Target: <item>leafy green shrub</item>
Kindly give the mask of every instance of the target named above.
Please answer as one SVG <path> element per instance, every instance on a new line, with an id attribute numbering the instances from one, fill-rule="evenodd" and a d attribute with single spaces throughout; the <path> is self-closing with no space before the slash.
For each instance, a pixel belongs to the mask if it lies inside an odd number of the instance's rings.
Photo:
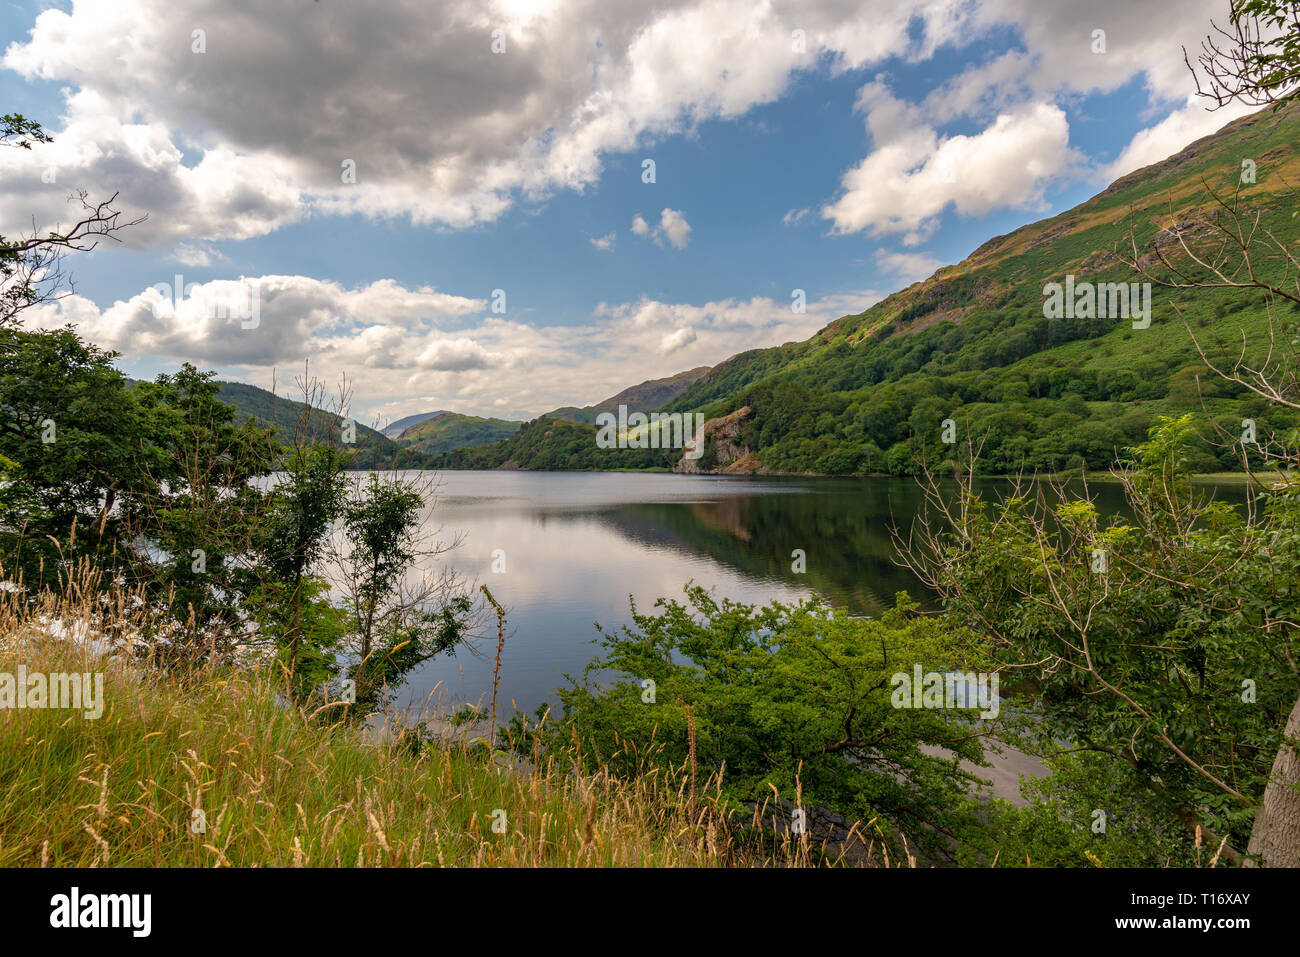
<path id="1" fill-rule="evenodd" d="M 538 741 L 557 749 L 579 742 L 585 768 L 603 767 L 626 776 L 698 763 L 702 775 L 720 775 L 720 791 L 736 813 L 773 798 L 773 793 L 807 808 L 832 810 L 864 824 L 873 821 L 894 839 L 938 855 L 949 855 L 951 841 L 976 824 L 966 790 L 975 778 L 957 760 L 983 764 L 981 736 L 991 725 L 976 720 L 974 711 L 894 707 L 892 676 L 922 665 L 924 671 L 980 670 L 986 659 L 969 636 L 922 615 L 904 597 L 879 620 L 849 616 L 815 600 L 790 606 L 776 601 L 761 608 L 716 598 L 700 586 L 687 586 L 685 603 L 660 598 L 656 615 L 632 611 L 633 625 L 601 634 L 602 653 L 572 686 L 559 692 L 563 718 L 535 737 L 517 720 L 512 736 L 526 748 Z"/>

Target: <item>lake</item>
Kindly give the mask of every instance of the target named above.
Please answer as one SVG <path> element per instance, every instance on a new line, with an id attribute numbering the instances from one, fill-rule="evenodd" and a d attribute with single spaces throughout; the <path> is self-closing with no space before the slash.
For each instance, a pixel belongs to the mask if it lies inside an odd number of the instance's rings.
<path id="1" fill-rule="evenodd" d="M 891 559 L 890 527 L 909 525 L 923 498 L 914 479 L 691 476 L 657 473 L 599 473 L 496 471 L 449 471 L 440 474 L 441 489 L 427 520 L 446 536 L 463 535 L 461 544 L 442 558 L 476 587 L 485 582 L 509 613 L 498 709 L 507 718 L 516 707 L 530 712 L 596 656 L 596 621 L 608 629 L 630 622 L 629 595 L 646 612 L 660 596 L 683 597 L 683 586 L 691 580 L 733 599 L 759 604 L 775 599 L 793 601 L 816 592 L 855 614 L 878 615 L 901 589 L 931 605 L 919 582 Z M 478 644 L 482 659 L 466 653 L 436 659 L 412 675 L 396 703 L 420 708 L 433 690 L 449 705 L 490 700 L 495 631 Z M 1123 497 L 1117 484 L 1099 484 L 1091 489 L 1103 514 L 1123 511 Z M 806 553 L 806 572 L 795 573 L 791 553 L 798 548 Z M 493 572 L 493 552 L 504 551 L 505 572 Z M 1233 501 L 1244 499 L 1244 489 L 1226 488 L 1219 492 Z M 1008 487 L 1004 481 L 986 480 L 979 487 L 990 490 Z"/>

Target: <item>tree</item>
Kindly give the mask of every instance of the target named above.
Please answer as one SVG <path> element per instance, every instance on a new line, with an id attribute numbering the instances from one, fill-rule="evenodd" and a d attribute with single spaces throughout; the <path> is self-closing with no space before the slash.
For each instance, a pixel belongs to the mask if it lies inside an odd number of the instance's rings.
<path id="1" fill-rule="evenodd" d="M 144 222 L 144 216 L 125 222 L 120 221 L 120 211 L 113 208 L 117 194 L 102 202 L 89 202 L 85 190 L 73 194 L 80 207 L 79 218 L 66 230 L 52 230 L 41 236 L 34 226 L 31 235 L 10 239 L 0 236 L 0 327 L 10 326 L 19 321 L 20 314 L 30 307 L 61 298 L 70 292 L 59 292 L 60 286 L 70 281 L 61 264 L 68 252 L 93 250 L 103 238 L 118 241 L 118 231 Z M 52 142 L 52 137 L 36 122 L 17 114 L 0 115 L 0 146 L 30 150 L 33 143 L 44 144 Z"/>
<path id="2" fill-rule="evenodd" d="M 235 423 L 235 408 L 217 399 L 221 389 L 212 372 L 202 373 L 186 362 L 179 372 L 136 384 L 137 400 L 150 419 L 153 436 L 170 454 L 156 473 L 143 462 L 139 467 L 151 480 L 122 504 L 123 520 L 133 540 L 150 542 L 150 548 L 138 549 L 133 579 L 173 627 L 179 622 L 182 631 L 168 645 L 169 652 L 200 658 L 230 651 L 237 640 L 248 638 L 243 602 L 261 578 L 256 562 L 258 530 L 268 499 L 265 480 L 274 467 L 282 450 L 272 431 L 251 421 Z"/>
<path id="3" fill-rule="evenodd" d="M 433 480 L 418 482 L 372 472 L 361 482 L 343 509 L 342 534 L 330 557 L 334 578 L 344 595 L 350 619 L 349 637 L 356 660 L 348 672 L 354 681 L 357 703 L 373 707 L 387 690 L 399 685 L 414 668 L 438 654 L 453 651 L 468 635 L 473 604 L 458 579 L 448 568 L 436 575 L 427 569 L 429 562 L 458 544 L 458 540 L 446 544 L 436 541 L 437 531 L 426 531 L 425 510 L 433 505 Z"/>
<path id="4" fill-rule="evenodd" d="M 0 522 L 9 565 L 6 574 L 23 576 L 28 587 L 58 586 L 59 577 L 78 556 L 94 556 L 110 566 L 129 557 L 119 551 L 119 498 L 152 488 L 151 474 L 163 472 L 169 455 L 158 434 L 155 420 L 141 407 L 127 379 L 112 364 L 117 355 L 86 343 L 70 328 L 34 333 L 8 327 L 0 329 L 0 454 L 9 460 L 6 510 Z"/>
<path id="5" fill-rule="evenodd" d="M 1207 350 L 1183 310 L 1174 304 L 1205 365 L 1218 377 L 1283 409 L 1300 410 L 1300 369 L 1296 349 L 1296 323 L 1279 315 L 1281 305 L 1300 306 L 1300 261 L 1285 238 L 1265 222 L 1264 211 L 1242 202 L 1240 178 L 1231 194 L 1206 186 L 1210 205 L 1170 219 L 1166 232 L 1175 242 L 1139 247 L 1135 229 L 1130 229 L 1127 255 L 1119 257 L 1150 280 L 1166 288 L 1196 292 L 1214 288 L 1261 294 L 1268 321 L 1264 342 L 1250 342 L 1243 336 L 1235 358 L 1221 359 L 1222 349 Z M 1232 102 L 1272 106 L 1274 110 L 1293 106 L 1300 97 L 1300 5 L 1292 0 L 1235 0 L 1230 4 L 1229 29 L 1218 28 L 1203 44 L 1198 63 L 1207 81 L 1188 60 L 1200 95 L 1211 100 L 1213 110 Z M 1300 695 L 1282 727 L 1283 736 L 1251 834 L 1249 852 L 1276 866 L 1300 866 L 1300 763 L 1296 749 L 1300 742 Z M 1219 429 L 1227 447 L 1238 446 L 1241 463 L 1250 471 L 1252 451 L 1261 465 L 1292 469 L 1300 460 L 1300 438 L 1293 430 L 1255 442 L 1253 450 L 1238 437 Z M 1269 492 L 1273 503 L 1291 503 L 1297 495 L 1294 479 L 1279 484 Z"/>
<path id="6" fill-rule="evenodd" d="M 271 490 L 268 507 L 260 529 L 260 557 L 267 575 L 250 597 L 262 633 L 272 642 L 295 696 L 308 697 L 339 671 L 333 652 L 345 632 L 342 619 L 328 599 L 328 581 L 313 573 L 326 553 L 329 534 L 341 515 L 349 487 L 344 472 L 348 459 L 344 450 L 329 444 L 299 445 L 289 451 L 282 466 L 284 474 Z"/>
<path id="7" fill-rule="evenodd" d="M 1221 844 L 1224 858 L 1248 864 L 1255 857 L 1272 866 L 1300 866 L 1300 765 L 1294 752 L 1300 723 L 1296 594 L 1300 588 L 1300 487 L 1292 475 L 1266 482 L 1245 516 L 1198 496 L 1186 480 L 1192 414 L 1158 424 L 1118 474 L 1135 519 L 1103 527 L 1088 497 L 1021 487 L 995 503 L 982 500 L 965 485 L 952 497 L 929 480 L 927 497 L 933 510 L 899 544 L 906 562 L 939 592 L 952 619 L 992 639 L 1003 667 L 1026 672 L 1033 699 L 1044 717 L 1042 749 L 1055 754 L 1064 738 L 1069 748 L 1109 757 L 1130 783 L 1163 810 Z M 1300 302 L 1296 257 L 1254 194 L 1248 203 L 1239 182 L 1230 192 L 1205 184 L 1208 203 L 1170 216 L 1153 231 L 1131 222 L 1120 260 L 1162 288 L 1200 295 L 1211 289 L 1257 295 L 1269 321 L 1263 342 L 1241 337 L 1235 356 L 1201 341 L 1182 303 L 1173 301 L 1205 368 L 1230 384 L 1286 409 L 1300 410 L 1294 325 L 1278 315 L 1279 304 Z M 1294 27 L 1296 4 L 1246 2 L 1231 7 L 1239 43 L 1232 51 L 1210 44 L 1211 99 L 1285 105 L 1295 99 L 1300 50 L 1294 30 L 1280 39 L 1256 29 Z M 1294 433 L 1248 438 L 1217 427 L 1244 467 L 1295 465 L 1299 451 Z"/>
<path id="8" fill-rule="evenodd" d="M 23 310 L 60 297 L 59 288 L 67 279 L 61 264 L 67 252 L 91 250 L 104 238 L 116 239 L 116 232 L 143 219 L 122 223 L 112 205 L 117 197 L 92 205 L 83 191 L 76 195 L 84 214 L 70 229 L 8 239 L 0 235 L 0 450 L 0 472 L 9 485 L 0 530 L 7 551 L 0 553 L 5 573 L 37 588 L 60 580 L 80 556 L 99 551 L 111 562 L 116 556 L 116 538 L 109 532 L 118 495 L 148 482 L 128 460 L 147 466 L 160 463 L 166 454 L 152 441 L 124 377 L 111 364 L 117 355 L 84 343 L 70 326 L 63 330 L 29 333 L 17 329 Z M 53 141 L 39 123 L 16 113 L 0 115 L 0 147 L 28 150 Z"/>
<path id="9" fill-rule="evenodd" d="M 1272 105 L 1276 108 L 1294 96 L 1300 84 L 1300 4 L 1290 0 L 1232 0 L 1229 7 L 1229 26 L 1225 29 L 1212 24 L 1213 32 L 1203 42 L 1197 60 L 1200 70 L 1193 66 L 1185 50 L 1185 59 L 1196 80 L 1198 95 L 1213 100 L 1215 110 L 1235 101 L 1255 106 Z"/>
<path id="10" fill-rule="evenodd" d="M 1048 754 L 1066 749 L 1101 753 L 1125 766 L 1130 786 L 1168 814 L 1224 843 L 1223 857 L 1241 862 L 1295 697 L 1300 611 L 1300 510 L 1294 488 L 1268 501 L 1262 514 L 1245 516 L 1193 489 L 1182 462 L 1194 436 L 1193 413 L 1154 426 L 1151 437 L 1117 473 L 1134 518 L 1104 525 L 1088 497 L 1021 484 L 997 502 L 987 502 L 966 485 L 952 497 L 934 479 L 927 482 L 928 513 L 900 546 L 906 562 L 938 592 L 953 623 L 989 637 L 1003 673 L 1023 674 L 1043 723 L 1034 747 Z"/>

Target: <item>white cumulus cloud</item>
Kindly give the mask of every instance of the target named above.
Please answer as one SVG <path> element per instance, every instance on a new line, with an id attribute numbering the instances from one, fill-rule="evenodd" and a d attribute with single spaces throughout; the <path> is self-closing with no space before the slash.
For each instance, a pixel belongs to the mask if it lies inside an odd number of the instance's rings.
<path id="1" fill-rule="evenodd" d="M 962 215 L 981 216 L 1001 207 L 1030 208 L 1040 206 L 1046 181 L 1065 170 L 1071 159 L 1068 122 L 1063 111 L 1055 105 L 1038 103 L 1014 113 L 1000 114 L 986 129 L 975 135 L 940 136 L 930 128 L 910 126 L 895 133 L 895 138 L 877 148 L 843 177 L 844 194 L 822 208 L 822 215 L 832 221 L 834 231 L 845 233 L 866 231 L 875 236 L 901 235 L 905 244 L 913 246 L 932 236 L 942 214 L 950 209 Z M 885 97 L 885 109 L 896 109 L 895 101 Z"/>
<path id="2" fill-rule="evenodd" d="M 264 276 L 186 285 L 178 294 L 170 280 L 103 309 L 77 295 L 29 311 L 28 325 L 53 329 L 71 321 L 83 336 L 102 346 L 175 362 L 184 360 L 263 387 L 290 382 L 309 358 L 312 373 L 331 386 L 346 376 L 354 386 L 353 409 L 366 422 L 439 407 L 475 414 L 530 417 L 560 406 L 595 402 L 638 382 L 721 361 L 743 350 L 803 339 L 839 316 L 862 311 L 881 297 L 865 289 L 809 300 L 805 313 L 795 313 L 787 300 L 758 297 L 691 304 L 644 299 L 598 306 L 584 324 L 546 325 L 488 312 L 488 301 L 383 280 L 354 288 L 305 276 Z"/>
<path id="3" fill-rule="evenodd" d="M 652 227 L 640 213 L 635 216 L 631 228 L 632 233 L 642 238 L 649 238 L 659 245 L 663 245 L 665 241 L 676 249 L 685 249 L 689 243 L 692 230 L 682 211 L 665 207 L 661 212 L 659 225 Z"/>

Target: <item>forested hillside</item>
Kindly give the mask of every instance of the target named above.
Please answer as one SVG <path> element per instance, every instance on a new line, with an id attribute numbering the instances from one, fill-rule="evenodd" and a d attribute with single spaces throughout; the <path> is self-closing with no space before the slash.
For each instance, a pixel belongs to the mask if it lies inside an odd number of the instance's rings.
<path id="1" fill-rule="evenodd" d="M 330 433 L 341 429 L 341 422 L 333 413 L 319 408 L 309 408 L 302 402 L 288 399 L 252 385 L 222 381 L 218 399 L 235 407 L 238 421 L 252 419 L 276 429 L 278 439 L 285 442 L 301 428 L 304 436 L 314 441 L 324 440 Z M 355 422 L 355 452 L 350 467 L 356 469 L 387 468 L 425 468 L 428 464 L 428 456 L 418 449 L 403 448 L 398 443 L 375 430 Z"/>
<path id="2" fill-rule="evenodd" d="M 462 448 L 434 458 L 431 468 L 465 469 L 584 470 L 667 468 L 680 454 L 679 450 L 602 449 L 597 446 L 595 426 L 566 420 L 543 417 L 527 423 L 512 436 L 494 444 L 478 448 Z"/>
<path id="3" fill-rule="evenodd" d="M 1244 416 L 1266 429 L 1283 424 L 1263 400 L 1206 373 L 1179 312 L 1211 356 L 1235 355 L 1243 336 L 1266 343 L 1262 295 L 1236 290 L 1153 290 L 1150 326 L 1136 329 L 1128 318 L 1046 317 L 1044 286 L 1072 275 L 1081 283 L 1133 282 L 1143 279 L 1118 259 L 1133 239 L 1150 263 L 1150 249 L 1172 244 L 1170 208 L 1186 223 L 1191 211 L 1212 206 L 1211 189 L 1259 214 L 1259 226 L 1292 241 L 1300 232 L 1291 184 L 1300 182 L 1300 111 L 1293 107 L 1240 119 L 1161 163 L 1136 171 L 1076 208 L 987 242 L 964 261 L 885 299 L 863 313 L 840 318 L 803 343 L 742 353 L 719 365 L 669 405 L 668 410 L 701 410 L 712 419 L 748 405 L 751 411 L 741 439 L 767 470 L 830 473 L 883 472 L 902 474 L 951 464 L 955 446 L 941 442 L 941 421 L 954 419 L 961 435 L 983 443 L 982 472 L 1109 466 L 1117 451 L 1143 440 L 1157 416 L 1207 408 L 1227 434 L 1238 433 Z M 1191 467 L 1203 471 L 1240 467 L 1234 451 L 1207 443 L 1192 455 Z M 1257 182 L 1241 182 L 1244 157 L 1253 161 Z"/>
<path id="4" fill-rule="evenodd" d="M 522 426 L 523 422 L 473 416 L 449 412 L 444 412 L 407 427 L 396 439 L 400 447 L 427 455 L 434 456 L 460 448 L 471 448 L 490 444 L 515 433 Z"/>
<path id="5" fill-rule="evenodd" d="M 1197 471 L 1237 470 L 1239 452 L 1219 436 L 1239 433 L 1243 417 L 1254 420 L 1262 434 L 1290 426 L 1288 415 L 1238 386 L 1206 373 L 1192 336 L 1214 357 L 1234 356 L 1243 337 L 1266 343 L 1263 293 L 1237 289 L 1180 291 L 1154 286 L 1150 292 L 1150 324 L 1128 316 L 1046 315 L 1044 287 L 1072 276 L 1081 284 L 1130 283 L 1144 280 L 1118 254 L 1172 245 L 1173 208 L 1183 223 L 1215 203 L 1210 190 L 1236 200 L 1267 229 L 1293 242 L 1300 234 L 1291 184 L 1300 182 L 1300 109 L 1293 107 L 1237 120 L 1162 162 L 1134 172 L 1074 209 L 988 241 L 965 260 L 886 298 L 864 312 L 837 319 L 806 341 L 737 354 L 709 370 L 662 408 L 668 411 L 702 411 L 710 420 L 749 407 L 737 445 L 751 453 L 735 467 L 777 472 L 914 474 L 925 465 L 948 472 L 968 436 L 981 447 L 978 471 L 1105 469 L 1123 449 L 1143 441 L 1159 417 L 1204 408 L 1213 416 L 1200 427 L 1205 440 L 1190 454 L 1189 466 Z M 573 438 L 567 431 L 541 441 L 521 460 L 503 444 L 473 456 L 444 458 L 445 467 L 496 467 L 507 461 L 548 461 L 547 468 L 590 468 L 599 457 L 544 447 L 548 441 Z M 584 410 L 556 410 L 589 420 L 616 398 Z M 630 452 L 643 467 L 659 466 L 660 453 Z M 722 471 L 732 464 L 708 451 L 701 463 Z M 959 442 L 944 443 L 941 424 L 952 419 Z M 1256 182 L 1241 182 L 1243 157 L 1253 161 Z"/>

